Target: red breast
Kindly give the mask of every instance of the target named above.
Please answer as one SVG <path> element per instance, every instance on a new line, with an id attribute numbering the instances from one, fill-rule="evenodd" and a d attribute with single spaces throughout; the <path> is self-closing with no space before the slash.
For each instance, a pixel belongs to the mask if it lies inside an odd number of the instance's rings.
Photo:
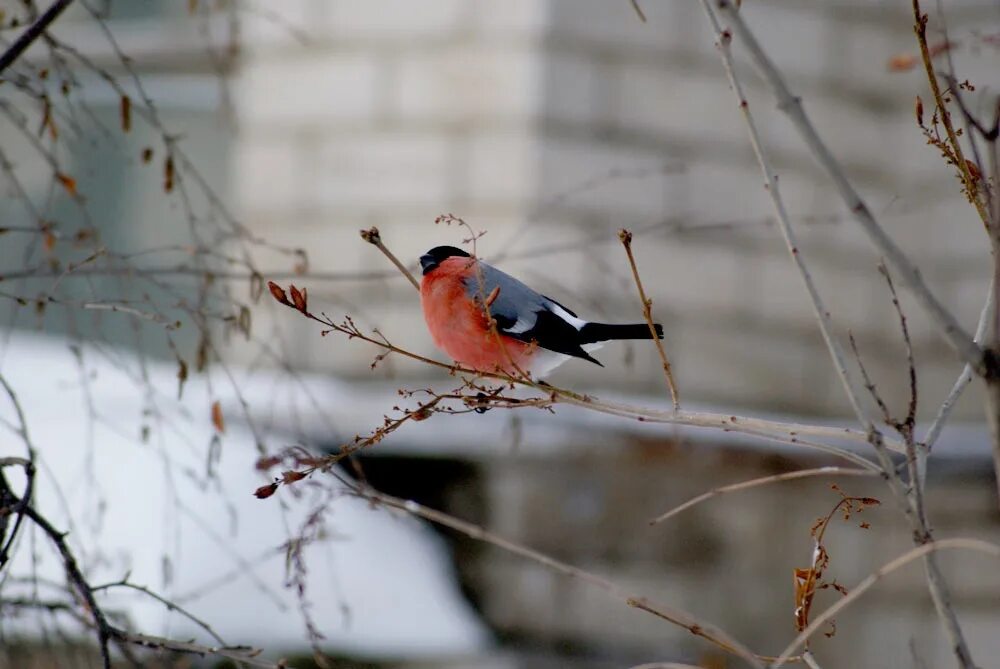
<path id="1" fill-rule="evenodd" d="M 421 299 L 424 316 L 435 344 L 455 360 L 478 371 L 493 372 L 499 369 L 509 374 L 516 374 L 516 367 L 526 372 L 537 347 L 504 335 L 495 336 L 490 331 L 484 310 L 470 296 L 466 288 L 465 278 L 475 281 L 475 259 L 461 257 L 450 257 L 442 261 L 432 270 L 423 276 L 421 284 Z"/>

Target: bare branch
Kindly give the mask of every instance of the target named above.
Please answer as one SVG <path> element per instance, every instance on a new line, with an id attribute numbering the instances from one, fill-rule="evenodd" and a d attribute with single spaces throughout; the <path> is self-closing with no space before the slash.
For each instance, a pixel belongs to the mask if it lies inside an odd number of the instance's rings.
<path id="1" fill-rule="evenodd" d="M 37 41 L 48 28 L 74 0 L 56 0 L 33 24 L 22 33 L 19 37 L 0 57 L 0 75 L 26 50 L 36 41 Z"/>
<path id="2" fill-rule="evenodd" d="M 672 369 L 661 340 L 657 333 L 651 312 L 652 300 L 647 297 L 643 287 L 631 247 L 632 233 L 622 228 L 619 232 L 619 238 L 625 249 L 634 280 L 643 306 L 643 313 L 652 339 L 658 352 L 671 395 L 673 406 L 676 411 L 680 408 L 679 396 L 673 376 Z"/>
<path id="3" fill-rule="evenodd" d="M 385 246 L 381 239 L 380 232 L 375 226 L 369 229 L 360 231 L 360 235 L 363 240 L 375 246 L 389 259 L 410 282 L 419 293 L 420 291 L 420 285 L 403 263 Z"/>
<path id="4" fill-rule="evenodd" d="M 659 524 L 705 501 L 724 494 L 753 488 L 774 483 L 818 476 L 874 476 L 880 473 L 869 470 L 844 468 L 831 466 L 793 471 L 771 475 L 715 488 L 699 495 L 649 521 L 651 525 Z"/>
<path id="5" fill-rule="evenodd" d="M 927 450 L 931 450 L 936 442 L 949 417 L 954 406 L 964 390 L 972 380 L 973 372 L 971 365 L 966 364 L 940 408 L 923 440 Z M 981 344 L 985 338 L 996 298 L 996 283 L 991 281 L 987 298 L 980 315 L 975 334 L 975 340 L 977 344 Z"/>

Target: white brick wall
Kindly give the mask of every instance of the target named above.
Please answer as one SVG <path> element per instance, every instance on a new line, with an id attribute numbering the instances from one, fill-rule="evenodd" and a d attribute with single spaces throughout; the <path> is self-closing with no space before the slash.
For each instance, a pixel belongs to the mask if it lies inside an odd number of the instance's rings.
<path id="1" fill-rule="evenodd" d="M 685 357 L 680 372 L 696 398 L 818 409 L 837 393 L 799 280 L 791 269 L 775 226 L 737 225 L 773 214 L 701 9 L 693 3 L 645 4 L 649 23 L 640 23 L 627 3 L 569 0 L 486 3 L 326 2 L 301 0 L 288 7 L 288 19 L 305 23 L 310 43 L 264 39 L 250 52 L 236 92 L 244 130 L 236 178 L 247 217 L 263 235 L 336 251 L 337 270 L 365 270 L 386 265 L 356 241 L 356 229 L 377 223 L 400 255 L 411 261 L 433 243 L 455 243 L 463 233 L 430 224 L 436 214 L 453 211 L 490 233 L 481 243 L 487 257 L 513 245 L 504 267 L 558 291 L 566 300 L 617 316 L 634 314 L 633 290 L 614 235 L 619 226 L 637 228 L 675 218 L 693 225 L 731 221 L 731 232 L 671 234 L 653 230 L 636 236 L 640 260 L 657 307 L 681 324 L 675 338 Z M 924 268 L 936 291 L 954 300 L 964 322 L 975 319 L 986 265 L 980 231 L 950 175 L 912 123 L 912 96 L 922 91 L 919 73 L 887 73 L 887 58 L 913 46 L 908 9 L 763 0 L 743 10 L 874 210 Z M 878 258 L 737 46 L 741 74 L 807 255 L 841 331 L 851 328 L 870 346 L 897 346 L 898 333 L 874 266 Z M 954 361 L 916 308 L 909 316 L 931 382 L 947 386 Z M 544 262 L 515 259 L 534 244 L 573 242 L 597 233 L 607 241 L 589 253 L 561 253 Z M 655 387 L 658 377 L 580 367 L 565 371 L 563 379 Z M 384 294 L 392 322 L 422 327 L 418 312 L 397 290 Z M 845 215 L 840 223 L 803 225 L 802 217 Z M 756 327 L 735 341 L 721 323 L 731 330 L 747 319 Z M 982 21 L 978 8 L 960 12 L 955 21 Z M 891 375 L 892 364 L 871 363 L 874 369 Z M 818 387 L 830 389 L 807 401 L 803 398 Z M 317 270 L 330 257 L 314 253 Z M 664 164 L 681 170 L 657 174 Z M 929 396 L 947 390 L 928 385 Z"/>
<path id="2" fill-rule="evenodd" d="M 303 53 L 287 58 L 264 57 L 252 60 L 244 70 L 235 90 L 240 103 L 235 106 L 248 125 L 264 125 L 272 132 L 277 128 L 293 129 L 304 123 L 321 125 L 328 128 L 336 124 L 364 122 L 376 113 L 379 59 L 372 53 L 332 53 L 323 54 Z"/>

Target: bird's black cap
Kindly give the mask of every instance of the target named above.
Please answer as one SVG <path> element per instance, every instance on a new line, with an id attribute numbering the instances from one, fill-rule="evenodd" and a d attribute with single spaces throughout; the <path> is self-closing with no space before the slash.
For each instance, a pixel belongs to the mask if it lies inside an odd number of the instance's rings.
<path id="1" fill-rule="evenodd" d="M 439 246 L 431 249 L 426 253 L 420 257 L 420 261 L 424 275 L 436 268 L 440 262 L 450 257 L 471 257 L 470 254 L 456 247 L 450 246 Z"/>

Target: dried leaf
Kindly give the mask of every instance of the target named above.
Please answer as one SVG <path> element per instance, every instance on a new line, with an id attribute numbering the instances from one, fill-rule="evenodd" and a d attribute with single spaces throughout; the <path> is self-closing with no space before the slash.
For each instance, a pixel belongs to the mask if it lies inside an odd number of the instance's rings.
<path id="1" fill-rule="evenodd" d="M 169 193 L 173 191 L 175 180 L 175 167 L 173 157 L 168 155 L 164 164 L 164 184 L 163 188 L 166 193 Z"/>
<path id="2" fill-rule="evenodd" d="M 218 433 L 225 433 L 225 428 L 224 419 L 219 401 L 217 400 L 212 404 L 211 411 L 211 416 L 212 422 Z"/>
<path id="3" fill-rule="evenodd" d="M 290 285 L 290 291 L 293 305 L 301 312 L 305 313 L 307 309 L 307 294 L 305 289 L 300 291 L 295 285 Z"/>
<path id="4" fill-rule="evenodd" d="M 969 173 L 971 177 L 974 182 L 978 182 L 982 180 L 982 173 L 977 165 L 972 161 L 966 158 L 966 163 Z"/>
<path id="5" fill-rule="evenodd" d="M 122 130 L 127 133 L 131 130 L 131 101 L 130 97 L 126 95 L 122 95 L 120 99 L 120 113 Z"/>
<path id="6" fill-rule="evenodd" d="M 919 126 L 924 127 L 923 106 L 922 100 L 920 96 L 916 96 L 915 107 L 915 115 Z"/>
<path id="7" fill-rule="evenodd" d="M 43 232 L 43 245 L 46 252 L 51 252 L 56 244 L 57 238 L 55 234 L 50 229 L 46 228 Z"/>
<path id="8" fill-rule="evenodd" d="M 932 59 L 948 51 L 958 44 L 946 41 L 942 42 L 937 44 L 928 45 L 928 54 Z"/>
<path id="9" fill-rule="evenodd" d="M 249 308 L 245 305 L 241 305 L 237 321 L 237 326 L 247 339 L 249 340 L 251 331 L 251 313 Z"/>
<path id="10" fill-rule="evenodd" d="M 181 399 L 182 394 L 185 383 L 187 381 L 189 372 L 187 364 L 183 359 L 178 358 L 178 370 L 177 374 L 178 382 L 178 399 Z"/>
<path id="11" fill-rule="evenodd" d="M 195 368 L 197 372 L 203 372 L 207 365 L 209 350 L 209 342 L 207 334 L 203 332 L 196 352 Z"/>
<path id="12" fill-rule="evenodd" d="M 254 495 L 259 499 L 264 499 L 269 497 L 273 495 L 276 491 L 278 487 L 278 483 L 273 483 L 259 487 L 255 490 Z"/>
<path id="13" fill-rule="evenodd" d="M 911 53 L 901 53 L 893 56 L 888 60 L 887 69 L 891 72 L 905 72 L 913 69 L 919 61 L 918 57 Z"/>
<path id="14" fill-rule="evenodd" d="M 144 164 L 148 164 L 152 159 L 154 152 L 151 147 L 144 147 L 141 153 L 141 159 Z"/>
<path id="15" fill-rule="evenodd" d="M 67 192 L 72 196 L 77 196 L 77 187 L 75 179 L 66 174 L 57 172 L 55 176 Z"/>
<path id="16" fill-rule="evenodd" d="M 282 462 L 282 458 L 279 456 L 261 456 L 255 464 L 255 468 L 259 471 L 266 471 Z"/>
<path id="17" fill-rule="evenodd" d="M 251 272 L 250 283 L 250 295 L 253 302 L 255 303 L 259 302 L 263 289 L 263 276 L 255 270 Z"/>
<path id="18" fill-rule="evenodd" d="M 293 267 L 294 273 L 301 275 L 307 273 L 309 269 L 309 262 L 307 252 L 303 249 L 295 249 L 294 252 L 298 260 Z"/>
<path id="19" fill-rule="evenodd" d="M 268 281 L 268 287 L 270 292 L 275 299 L 282 304 L 287 305 L 291 304 L 288 300 L 286 293 L 279 285 L 272 281 Z"/>
<path id="20" fill-rule="evenodd" d="M 282 473 L 282 480 L 284 484 L 289 484 L 302 479 L 306 477 L 306 474 L 298 471 L 293 470 L 289 470 Z"/>

